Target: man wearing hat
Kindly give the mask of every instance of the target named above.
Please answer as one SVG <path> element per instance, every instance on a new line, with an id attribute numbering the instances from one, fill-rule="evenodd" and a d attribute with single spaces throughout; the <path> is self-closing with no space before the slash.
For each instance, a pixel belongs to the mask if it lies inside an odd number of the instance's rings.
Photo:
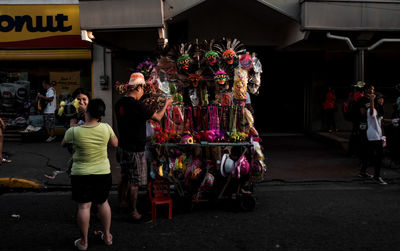
<path id="1" fill-rule="evenodd" d="M 130 194 L 130 200 L 132 209 L 131 216 L 134 220 L 139 220 L 141 217 L 137 209 L 138 187 L 147 185 L 147 168 L 145 156 L 146 130 L 146 121 L 150 119 L 160 121 L 164 115 L 167 108 L 172 102 L 171 98 L 166 99 L 164 107 L 159 111 L 154 112 L 151 108 L 147 106 L 141 101 L 146 83 L 143 74 L 139 73 L 132 73 L 129 82 L 126 86 L 126 91 L 125 96 L 118 100 L 115 106 L 115 111 L 120 141 L 119 142 L 118 159 L 121 166 L 121 182 L 118 189 L 120 202 L 120 207 L 127 206 L 126 199 L 126 194 L 128 190 Z"/>

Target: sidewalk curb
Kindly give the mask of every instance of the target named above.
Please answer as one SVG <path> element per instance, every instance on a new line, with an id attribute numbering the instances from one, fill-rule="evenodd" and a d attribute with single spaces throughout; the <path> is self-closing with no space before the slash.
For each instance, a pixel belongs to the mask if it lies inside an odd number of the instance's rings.
<path id="1" fill-rule="evenodd" d="M 2 177 L 4 178 L 0 178 L 0 187 L 3 188 L 9 188 L 16 189 L 20 188 L 25 189 L 39 189 L 43 188 L 43 185 L 31 180 L 17 178 L 7 177 Z"/>

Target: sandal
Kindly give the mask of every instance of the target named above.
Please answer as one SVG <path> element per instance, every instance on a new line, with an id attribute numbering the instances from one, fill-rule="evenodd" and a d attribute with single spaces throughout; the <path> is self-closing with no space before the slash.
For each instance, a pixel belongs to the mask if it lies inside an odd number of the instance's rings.
<path id="1" fill-rule="evenodd" d="M 88 247 L 81 244 L 80 241 L 81 243 L 81 238 L 80 238 L 76 240 L 75 239 L 74 246 L 77 247 L 78 250 L 87 250 Z"/>
<path id="2" fill-rule="evenodd" d="M 2 163 L 11 163 L 12 161 L 12 160 L 4 158 L 2 158 Z"/>
<path id="3" fill-rule="evenodd" d="M 113 243 L 112 238 L 113 240 L 113 237 L 110 233 L 111 240 L 110 241 L 106 241 L 104 237 L 104 234 L 101 234 L 101 240 L 103 240 L 104 244 L 108 246 L 112 245 Z"/>
<path id="4" fill-rule="evenodd" d="M 142 216 L 142 214 L 141 216 L 138 212 L 134 213 L 136 212 L 132 212 L 130 215 L 133 220 L 141 220 Z"/>

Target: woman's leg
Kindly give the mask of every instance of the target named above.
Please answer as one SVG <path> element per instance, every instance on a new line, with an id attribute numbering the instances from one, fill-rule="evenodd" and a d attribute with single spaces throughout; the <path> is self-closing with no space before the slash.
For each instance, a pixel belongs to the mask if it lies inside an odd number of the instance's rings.
<path id="1" fill-rule="evenodd" d="M 91 202 L 87 202 L 89 203 L 78 203 L 77 223 L 78 227 L 81 232 L 81 240 L 80 244 L 84 246 L 88 246 L 88 233 L 90 218 L 90 214 Z"/>
<path id="2" fill-rule="evenodd" d="M 112 239 L 110 232 L 111 220 L 111 210 L 107 199 L 104 203 L 100 204 L 97 205 L 98 211 L 98 216 L 102 225 L 104 229 L 104 239 L 106 242 L 110 242 Z"/>

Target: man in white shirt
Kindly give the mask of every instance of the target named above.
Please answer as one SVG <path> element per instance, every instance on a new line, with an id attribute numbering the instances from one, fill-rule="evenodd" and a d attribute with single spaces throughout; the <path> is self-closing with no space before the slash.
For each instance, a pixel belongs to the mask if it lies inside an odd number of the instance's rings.
<path id="1" fill-rule="evenodd" d="M 45 96 L 39 93 L 38 92 L 38 97 L 46 101 L 47 104 L 43 111 L 45 124 L 45 127 L 49 136 L 46 141 L 47 142 L 51 142 L 56 139 L 55 132 L 55 121 L 56 99 L 56 91 L 46 79 L 42 83 L 43 88 L 46 89 L 46 94 Z"/>

